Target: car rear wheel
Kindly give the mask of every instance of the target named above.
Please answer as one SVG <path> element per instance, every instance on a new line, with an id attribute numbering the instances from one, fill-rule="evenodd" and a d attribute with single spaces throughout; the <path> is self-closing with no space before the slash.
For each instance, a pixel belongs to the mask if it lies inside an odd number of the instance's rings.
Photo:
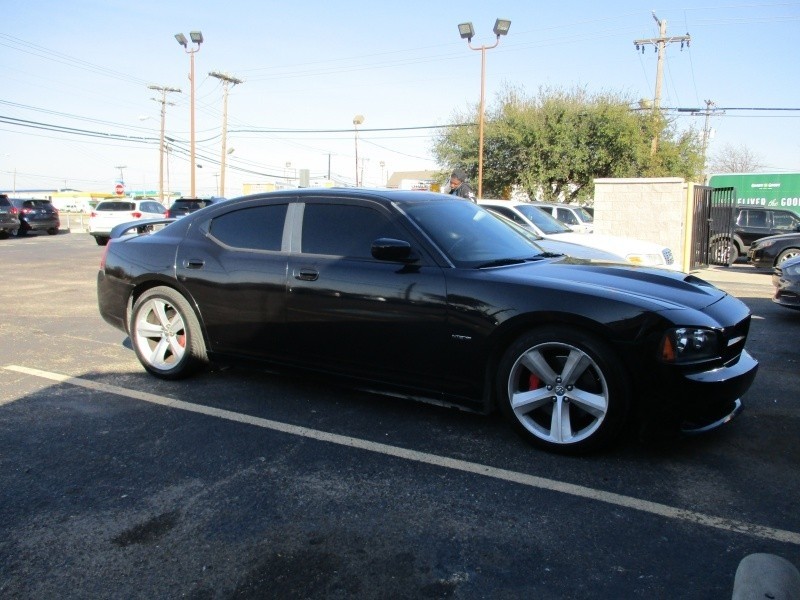
<path id="1" fill-rule="evenodd" d="M 800 249 L 796 248 L 788 248 L 779 254 L 776 261 L 776 265 L 780 265 L 785 261 L 795 257 L 800 256 Z"/>
<path id="2" fill-rule="evenodd" d="M 198 319 L 186 299 L 179 293 L 169 287 L 158 287 L 147 291 L 138 298 L 134 305 L 129 329 L 133 346 L 139 360 L 148 372 L 163 379 L 177 379 L 185 377 L 195 372 L 207 363 L 206 349 Z"/>
<path id="3" fill-rule="evenodd" d="M 736 262 L 739 253 L 735 243 L 727 239 L 722 238 L 712 242 L 710 249 L 710 258 L 712 263 L 715 264 L 727 266 L 731 266 Z"/>
<path id="4" fill-rule="evenodd" d="M 501 410 L 521 436 L 540 448 L 564 454 L 579 454 L 599 449 L 607 445 L 619 435 L 628 414 L 629 396 L 627 379 L 621 362 L 607 345 L 590 335 L 564 327 L 552 326 L 535 330 L 521 337 L 508 348 L 500 362 L 497 383 L 498 400 Z"/>

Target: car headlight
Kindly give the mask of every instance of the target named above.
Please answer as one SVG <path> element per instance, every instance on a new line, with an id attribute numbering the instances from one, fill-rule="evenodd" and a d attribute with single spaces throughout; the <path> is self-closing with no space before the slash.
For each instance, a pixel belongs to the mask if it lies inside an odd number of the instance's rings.
<path id="1" fill-rule="evenodd" d="M 627 254 L 625 257 L 627 261 L 633 264 L 645 266 L 655 265 L 659 265 L 663 264 L 663 257 L 659 254 Z"/>
<path id="2" fill-rule="evenodd" d="M 800 261 L 789 266 L 781 265 L 781 270 L 784 275 L 794 276 L 795 277 L 800 276 Z"/>
<path id="3" fill-rule="evenodd" d="M 715 358 L 719 356 L 719 343 L 717 333 L 712 330 L 700 328 L 687 328 L 683 327 L 669 330 L 663 336 L 660 346 L 660 356 L 662 361 L 675 364 L 691 363 Z"/>
<path id="4" fill-rule="evenodd" d="M 754 249 L 761 249 L 766 248 L 773 245 L 776 242 L 773 240 L 769 240 L 767 241 L 760 241 L 754 244 Z"/>

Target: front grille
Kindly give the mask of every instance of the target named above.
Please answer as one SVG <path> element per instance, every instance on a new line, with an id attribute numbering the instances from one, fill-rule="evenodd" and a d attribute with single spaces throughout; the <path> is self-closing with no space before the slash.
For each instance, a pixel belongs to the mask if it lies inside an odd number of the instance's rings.
<path id="1" fill-rule="evenodd" d="M 669 248 L 665 248 L 662 252 L 665 263 L 666 264 L 671 266 L 674 262 L 674 257 L 672 252 Z"/>
<path id="2" fill-rule="evenodd" d="M 744 319 L 735 325 L 724 329 L 723 332 L 723 339 L 725 346 L 723 350 L 723 359 L 726 363 L 732 359 L 737 358 L 744 349 L 747 336 L 749 331 L 750 321 L 751 317 L 749 316 Z"/>

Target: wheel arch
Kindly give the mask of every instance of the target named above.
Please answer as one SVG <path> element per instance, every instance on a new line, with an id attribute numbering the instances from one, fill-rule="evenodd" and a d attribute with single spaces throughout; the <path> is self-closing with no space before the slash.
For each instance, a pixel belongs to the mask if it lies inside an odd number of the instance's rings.
<path id="1" fill-rule="evenodd" d="M 129 295 L 126 307 L 126 313 L 125 326 L 130 336 L 130 322 L 134 305 L 141 295 L 152 289 L 159 287 L 167 287 L 178 293 L 184 297 L 192 309 L 200 327 L 204 342 L 208 349 L 209 338 L 207 333 L 205 324 L 198 306 L 193 296 L 187 289 L 174 279 L 164 277 L 162 278 L 142 280 L 134 285 Z"/>
<path id="2" fill-rule="evenodd" d="M 629 367 L 629 363 L 618 350 L 617 338 L 608 326 L 588 318 L 565 312 L 548 311 L 539 313 L 521 315 L 502 324 L 492 336 L 490 341 L 484 376 L 484 392 L 487 411 L 495 410 L 499 404 L 494 383 L 502 357 L 509 345 L 526 333 L 533 330 L 551 326 L 565 326 L 576 332 L 582 332 L 597 338 L 608 345 L 617 354 L 621 367 L 630 378 L 631 374 Z"/>
<path id="3" fill-rule="evenodd" d="M 794 251 L 800 254 L 800 245 L 795 246 L 793 245 L 782 249 L 781 251 L 777 253 L 773 262 L 773 266 L 780 264 L 779 259 L 787 253 L 787 252 Z"/>

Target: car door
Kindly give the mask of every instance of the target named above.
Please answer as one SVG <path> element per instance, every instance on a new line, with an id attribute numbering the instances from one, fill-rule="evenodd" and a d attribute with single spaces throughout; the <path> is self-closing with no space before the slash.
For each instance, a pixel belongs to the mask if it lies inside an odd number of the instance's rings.
<path id="1" fill-rule="evenodd" d="M 281 358 L 285 355 L 284 340 L 287 255 L 283 248 L 283 234 L 288 202 L 270 203 L 262 200 L 211 214 L 208 219 L 193 223 L 185 239 L 178 248 L 176 258 L 176 276 L 190 293 L 198 308 L 205 326 L 211 351 L 257 358 Z"/>
<path id="2" fill-rule="evenodd" d="M 447 310 L 445 282 L 442 270 L 428 256 L 403 224 L 401 215 L 376 202 L 343 197 L 339 200 L 308 198 L 302 206 L 302 226 L 297 229 L 288 266 L 287 324 L 289 329 L 291 354 L 301 359 L 306 365 L 350 375 L 420 388 L 442 388 L 447 376 L 444 369 L 448 335 L 446 331 Z M 412 263 L 378 260 L 371 255 L 371 244 L 380 237 L 409 241 L 418 260 Z"/>

